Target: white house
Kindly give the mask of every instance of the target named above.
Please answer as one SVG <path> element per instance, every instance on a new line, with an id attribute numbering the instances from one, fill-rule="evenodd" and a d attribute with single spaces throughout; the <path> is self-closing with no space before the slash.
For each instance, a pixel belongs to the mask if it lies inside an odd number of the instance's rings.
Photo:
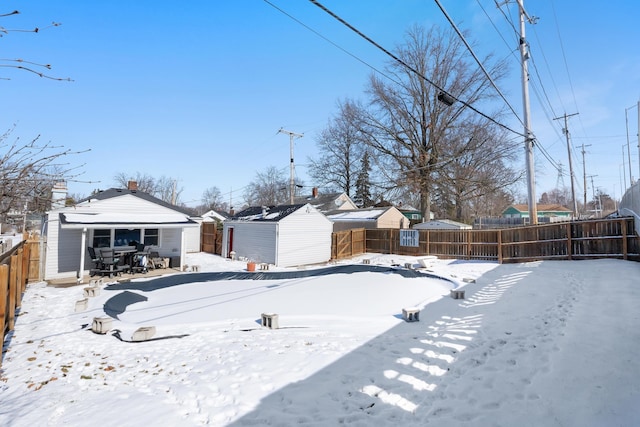
<path id="1" fill-rule="evenodd" d="M 472 229 L 472 226 L 470 225 L 446 219 L 441 219 L 439 220 L 433 220 L 421 223 L 416 224 L 411 228 L 421 230 L 463 230 Z"/>
<path id="2" fill-rule="evenodd" d="M 331 257 L 331 246 L 332 224 L 325 215 L 309 204 L 302 204 L 265 207 L 251 207 L 240 212 L 223 223 L 222 252 L 222 257 L 230 257 L 231 252 L 235 253 L 236 257 L 244 257 L 252 261 L 271 264 L 282 267 L 288 267 L 327 262 Z"/>
<path id="3" fill-rule="evenodd" d="M 88 255 L 88 247 L 117 249 L 127 247 L 134 241 L 153 247 L 160 255 L 171 259 L 173 266 L 182 268 L 182 263 L 188 247 L 187 236 L 190 232 L 199 238 L 199 224 L 191 218 L 189 213 L 180 207 L 169 204 L 146 193 L 132 189 L 109 189 L 95 194 L 71 207 L 64 207 L 47 212 L 43 226 L 43 234 L 46 239 L 46 249 L 44 259 L 44 280 L 76 277 L 81 278 L 91 269 L 91 261 Z M 135 183 L 130 183 L 130 188 L 135 188 Z"/>
<path id="4" fill-rule="evenodd" d="M 223 222 L 228 219 L 228 216 L 218 211 L 214 210 L 209 210 L 201 215 L 203 223 L 204 222 Z"/>
<path id="5" fill-rule="evenodd" d="M 356 228 L 375 229 L 383 228 L 398 229 L 405 229 L 409 227 L 410 221 L 405 215 L 396 208 L 392 206 L 378 207 L 350 210 L 344 210 L 334 211 L 326 213 L 327 217 L 334 223 L 333 231 L 337 232 Z"/>

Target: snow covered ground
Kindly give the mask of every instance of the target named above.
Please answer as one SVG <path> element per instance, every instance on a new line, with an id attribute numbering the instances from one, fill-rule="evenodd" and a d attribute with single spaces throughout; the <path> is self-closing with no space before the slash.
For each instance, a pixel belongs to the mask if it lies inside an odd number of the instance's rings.
<path id="1" fill-rule="evenodd" d="M 565 261 L 499 265 L 495 263 L 435 260 L 429 270 L 447 281 L 425 275 L 411 279 L 392 272 L 337 274 L 291 279 L 198 281 L 198 273 L 181 273 L 160 282 L 139 280 L 117 285 L 104 284 L 98 296 L 90 298 L 87 311 L 75 312 L 75 302 L 83 298 L 83 287 L 53 288 L 41 283 L 28 286 L 15 330 L 5 343 L 0 379 L 0 426 L 71 426 L 312 425 L 555 426 L 628 426 L 640 424 L 640 263 L 617 260 Z M 246 264 L 202 253 L 189 255 L 188 265 L 199 265 L 202 272 L 243 271 Z M 361 265 L 361 258 L 369 258 L 372 265 L 418 265 L 418 258 L 369 254 L 351 261 Z M 114 317 L 112 330 L 102 336 L 91 331 L 92 320 L 108 313 Z M 130 342 L 134 331 L 141 326 L 155 326 L 156 334 L 151 341 Z M 262 312 L 278 313 L 279 330 L 260 326 Z M 419 322 L 404 322 L 401 317 L 402 308 L 421 307 Z M 465 300 L 450 299 L 449 292 L 454 287 L 466 290 Z"/>

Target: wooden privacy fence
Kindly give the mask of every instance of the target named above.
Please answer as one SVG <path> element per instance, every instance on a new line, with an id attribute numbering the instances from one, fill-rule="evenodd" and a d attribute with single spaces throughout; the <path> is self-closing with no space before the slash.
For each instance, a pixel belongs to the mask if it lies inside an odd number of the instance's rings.
<path id="1" fill-rule="evenodd" d="M 201 226 L 201 251 L 204 252 L 220 255 L 222 254 L 222 231 L 218 229 L 218 226 L 216 222 L 203 222 Z"/>
<path id="2" fill-rule="evenodd" d="M 342 259 L 347 258 L 364 253 L 366 249 L 365 245 L 366 239 L 365 229 L 354 229 L 331 233 L 332 234 L 331 259 Z"/>
<path id="3" fill-rule="evenodd" d="M 633 217 L 557 223 L 516 228 L 489 230 L 418 230 L 417 246 L 401 245 L 400 229 L 366 229 L 366 252 L 421 256 L 422 255 L 434 255 L 444 258 L 452 258 L 472 260 L 494 260 L 500 262 L 519 262 L 556 259 L 562 260 L 598 258 L 616 258 L 640 260 L 640 240 L 634 231 Z M 341 248 L 336 248 L 336 253 L 340 253 Z"/>
<path id="4" fill-rule="evenodd" d="M 8 251 L 0 255 L 0 336 L 4 345 L 4 336 L 14 328 L 16 312 L 21 306 L 22 298 L 27 282 L 32 279 L 39 280 L 39 260 L 38 241 L 28 240 L 30 241 L 24 241 L 15 246 Z"/>

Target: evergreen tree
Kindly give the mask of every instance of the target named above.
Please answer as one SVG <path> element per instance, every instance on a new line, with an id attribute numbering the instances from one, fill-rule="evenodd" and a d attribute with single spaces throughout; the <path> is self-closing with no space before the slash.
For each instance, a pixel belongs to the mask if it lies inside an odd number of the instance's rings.
<path id="1" fill-rule="evenodd" d="M 358 207 L 362 208 L 371 206 L 373 202 L 371 195 L 370 168 L 369 155 L 366 150 L 361 160 L 361 167 L 356 180 L 356 191 L 354 201 Z"/>

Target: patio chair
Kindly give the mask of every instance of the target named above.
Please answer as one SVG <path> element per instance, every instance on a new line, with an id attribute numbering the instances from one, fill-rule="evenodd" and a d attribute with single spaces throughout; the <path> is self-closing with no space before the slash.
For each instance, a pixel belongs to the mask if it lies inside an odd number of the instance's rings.
<path id="1" fill-rule="evenodd" d="M 124 271 L 129 270 L 129 265 L 120 265 L 120 258 L 115 256 L 115 253 L 113 249 L 102 249 L 100 252 L 100 261 L 102 265 L 101 273 L 108 274 L 110 278 L 114 275 L 120 274 Z"/>
<path id="2" fill-rule="evenodd" d="M 149 256 L 149 252 L 145 245 L 137 242 L 136 247 L 136 251 L 133 256 L 132 259 L 131 272 L 139 272 L 146 273 L 147 271 Z"/>
<path id="3" fill-rule="evenodd" d="M 95 248 L 91 247 L 87 247 L 93 266 L 89 271 L 90 276 L 94 276 L 100 270 L 102 270 L 102 263 L 100 258 L 96 253 Z"/>

